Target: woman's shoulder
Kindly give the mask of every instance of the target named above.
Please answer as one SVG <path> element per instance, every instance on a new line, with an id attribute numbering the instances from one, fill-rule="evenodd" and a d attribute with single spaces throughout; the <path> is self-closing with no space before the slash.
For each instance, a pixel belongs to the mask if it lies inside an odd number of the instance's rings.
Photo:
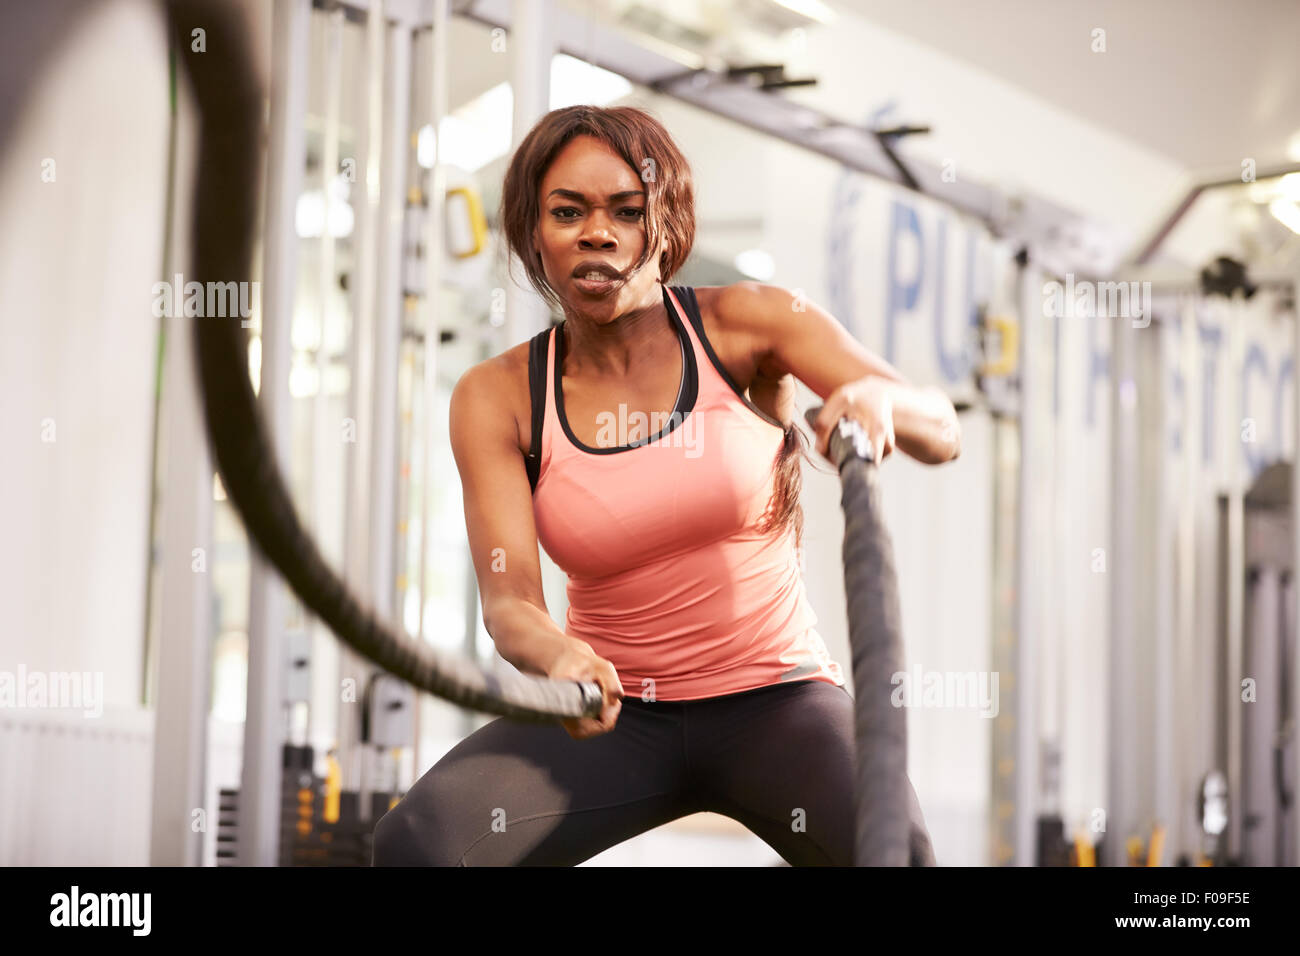
<path id="1" fill-rule="evenodd" d="M 742 393 L 756 377 L 757 369 L 752 340 L 743 323 L 736 320 L 737 309 L 743 309 L 746 297 L 751 294 L 753 283 L 740 282 L 730 285 L 693 287 L 705 338 L 714 353 Z"/>
<path id="2" fill-rule="evenodd" d="M 504 418 L 512 423 L 518 436 L 517 443 L 521 454 L 526 454 L 531 440 L 531 413 L 528 370 L 529 342 L 525 341 L 495 356 L 483 360 L 463 372 L 456 388 L 471 389 L 477 414 Z"/>
<path id="3" fill-rule="evenodd" d="M 737 337 L 745 335 L 751 331 L 748 319 L 763 310 L 771 310 L 774 302 L 786 302 L 790 300 L 791 293 L 785 289 L 751 280 L 742 280 L 726 285 L 693 288 L 702 317 L 722 334 Z"/>

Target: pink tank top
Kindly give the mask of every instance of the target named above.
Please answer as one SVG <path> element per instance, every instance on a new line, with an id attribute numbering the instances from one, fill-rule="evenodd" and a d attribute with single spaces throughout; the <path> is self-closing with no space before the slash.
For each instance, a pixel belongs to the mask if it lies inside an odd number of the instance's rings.
<path id="1" fill-rule="evenodd" d="M 568 577 L 565 633 L 584 641 L 615 666 L 626 694 L 644 699 L 687 700 L 730 694 L 786 681 L 812 679 L 844 686 L 843 674 L 814 628 L 817 619 L 807 599 L 791 528 L 763 534 L 756 529 L 774 490 L 773 466 L 783 440 L 782 426 L 751 403 L 736 387 L 707 340 L 692 288 L 665 288 L 665 301 L 680 340 L 683 371 L 675 412 L 659 422 L 629 415 L 625 407 L 600 414 L 597 449 L 579 444 L 564 415 L 561 381 L 564 345 L 561 326 L 547 332 L 545 413 L 533 506 L 539 542 Z"/>

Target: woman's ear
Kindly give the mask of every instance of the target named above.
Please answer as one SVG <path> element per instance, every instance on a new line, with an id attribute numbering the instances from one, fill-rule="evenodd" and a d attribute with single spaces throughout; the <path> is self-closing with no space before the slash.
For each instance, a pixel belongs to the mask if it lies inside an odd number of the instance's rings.
<path id="1" fill-rule="evenodd" d="M 538 260 L 540 265 L 541 256 L 540 251 L 541 244 L 540 237 L 540 220 L 534 226 L 531 235 L 532 245 L 531 247 L 534 255 Z"/>

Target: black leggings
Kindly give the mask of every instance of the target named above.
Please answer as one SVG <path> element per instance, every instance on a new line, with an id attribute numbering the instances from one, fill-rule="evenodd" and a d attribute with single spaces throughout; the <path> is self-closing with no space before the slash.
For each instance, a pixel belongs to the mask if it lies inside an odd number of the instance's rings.
<path id="1" fill-rule="evenodd" d="M 431 768 L 375 826 L 373 848 L 374 866 L 574 865 L 639 834 L 689 814 L 708 810 L 738 820 L 792 865 L 851 865 L 854 840 L 854 706 L 848 690 L 819 680 L 803 680 L 700 700 L 646 702 L 629 694 L 613 731 L 578 742 L 559 724 L 529 724 L 498 718 L 464 739 Z M 917 799 L 909 783 L 912 865 L 933 865 L 935 861 Z"/>

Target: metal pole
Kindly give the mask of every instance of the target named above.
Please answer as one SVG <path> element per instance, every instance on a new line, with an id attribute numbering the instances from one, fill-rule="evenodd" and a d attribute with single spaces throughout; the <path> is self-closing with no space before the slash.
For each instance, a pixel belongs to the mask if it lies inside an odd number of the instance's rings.
<path id="1" fill-rule="evenodd" d="M 1227 671 L 1222 678 L 1227 684 L 1227 735 L 1229 804 L 1231 808 L 1227 833 L 1227 853 L 1233 857 L 1241 852 L 1242 784 L 1242 706 L 1240 681 L 1243 673 L 1244 555 L 1244 496 L 1241 441 L 1242 397 L 1240 386 L 1243 365 L 1245 305 L 1244 295 L 1239 289 L 1224 305 L 1229 343 L 1227 406 L 1229 410 L 1223 436 L 1226 456 L 1225 479 L 1228 506 L 1227 513 L 1226 572 L 1227 578 L 1226 603 Z"/>
<path id="2" fill-rule="evenodd" d="M 511 23 L 512 87 L 514 91 L 512 148 L 517 148 L 533 126 L 550 108 L 550 67 L 564 29 L 559 25 L 568 14 L 552 0 L 511 0 Z M 549 325 L 550 308 L 527 284 L 520 273 L 519 282 L 508 280 L 506 284 L 506 310 L 502 333 L 508 347 L 528 339 Z M 567 609 L 566 575 L 541 548 L 539 554 L 540 571 L 549 612 L 563 626 Z M 500 656 L 494 651 L 493 660 Z"/>
<path id="3" fill-rule="evenodd" d="M 1122 316 L 1109 319 L 1112 329 L 1111 364 L 1111 421 L 1110 541 L 1106 567 L 1111 595 L 1107 693 L 1108 707 L 1108 773 L 1103 856 L 1105 865 L 1118 867 L 1125 861 L 1125 840 L 1136 824 L 1137 784 L 1134 732 L 1138 720 L 1135 667 L 1138 659 L 1134 644 L 1137 637 L 1134 576 L 1139 571 L 1135 553 L 1134 526 L 1138 516 L 1134 484 L 1138 476 L 1138 431 L 1136 410 L 1135 343 L 1130 320 Z M 1090 321 L 1109 321 L 1100 316 Z"/>
<path id="4" fill-rule="evenodd" d="M 1015 814 L 1015 861 L 1017 866 L 1032 866 L 1035 862 L 1037 815 L 1039 807 L 1038 678 L 1038 652 L 1042 631 L 1041 589 L 1043 585 L 1041 561 L 1043 528 L 1040 470 L 1047 450 L 1040 418 L 1046 405 L 1041 399 L 1051 393 L 1043 381 L 1042 349 L 1042 294 L 1040 274 L 1032 256 L 1020 270 L 1018 295 L 1021 329 L 1019 368 L 1021 376 L 1021 436 L 1018 570 L 1017 579 L 1016 707 Z"/>
<path id="5" fill-rule="evenodd" d="M 150 866 L 197 866 L 202 864 L 203 831 L 195 832 L 193 811 L 206 806 L 205 782 L 210 701 L 212 620 L 211 548 L 214 471 L 202 422 L 192 338 L 192 322 L 212 319 L 162 319 L 171 324 L 166 333 L 164 400 L 160 407 L 166 452 L 161 521 L 162 560 L 153 764 Z M 208 831 L 216 831 L 215 807 L 206 808 Z M 173 235 L 188 237 L 188 231 L 179 228 Z"/>
<path id="6" fill-rule="evenodd" d="M 1202 773 L 1208 768 L 1212 746 L 1212 721 L 1206 718 L 1214 706 L 1198 691 L 1207 685 L 1199 678 L 1204 664 L 1198 629 L 1196 574 L 1196 521 L 1200 490 L 1199 474 L 1201 455 L 1201 410 L 1196 296 L 1189 294 L 1179 299 L 1179 366 L 1183 383 L 1181 417 L 1181 475 L 1178 493 L 1176 622 L 1175 645 L 1176 677 L 1175 681 L 1176 711 L 1183 719 L 1183 730 L 1178 739 L 1183 742 L 1176 764 L 1178 794 L 1184 798 L 1171 823 L 1171 850 L 1177 847 L 1194 859 L 1201 846 L 1200 826 L 1190 825 L 1192 810 L 1185 795 L 1194 793 Z"/>
<path id="7" fill-rule="evenodd" d="M 1295 686 L 1286 687 L 1289 677 L 1286 671 L 1295 655 L 1295 619 L 1292 612 L 1294 601 L 1295 575 L 1295 562 L 1287 553 L 1285 567 L 1280 577 L 1280 591 L 1278 601 L 1278 673 L 1279 707 L 1274 711 L 1277 717 L 1275 746 L 1279 748 L 1278 758 L 1282 779 L 1289 799 L 1284 805 L 1283 796 L 1274 786 L 1270 791 L 1276 815 L 1276 839 L 1272 848 L 1275 866 L 1294 866 L 1297 858 L 1291 845 L 1294 835 L 1296 814 L 1295 801 L 1296 764 L 1291 759 L 1291 755 L 1284 749 L 1293 739 L 1295 732 Z M 1291 540 L 1286 540 L 1283 545 L 1288 553 L 1291 549 Z"/>
<path id="8" fill-rule="evenodd" d="M 397 25 L 388 28 L 388 56 L 385 66 L 388 88 L 384 109 L 385 149 L 381 189 L 382 209 L 379 251 L 378 290 L 372 418 L 374 439 L 371 461 L 371 508 L 370 589 L 375 608 L 387 617 L 393 618 L 396 592 L 395 572 L 395 512 L 398 402 L 397 381 L 403 318 L 403 281 L 404 241 L 403 224 L 406 202 L 407 157 L 409 150 L 409 112 L 411 33 L 405 26 Z"/>
<path id="9" fill-rule="evenodd" d="M 550 65 L 557 48 L 553 31 L 556 13 L 554 0 L 513 0 L 511 33 L 513 108 L 512 148 L 517 148 L 537 120 L 549 110 L 550 94 Z M 525 340 L 546 327 L 549 316 L 547 306 L 536 293 L 508 281 L 506 319 L 504 331 L 507 344 L 512 345 Z"/>
<path id="10" fill-rule="evenodd" d="M 324 540 L 327 516 L 338 514 L 327 502 L 325 476 L 335 468 L 335 458 L 328 450 L 337 449 L 340 436 L 338 427 L 329 420 L 330 399 L 326 396 L 326 380 L 331 357 L 328 351 L 332 322 L 330 305 L 337 281 L 335 243 L 330 224 L 336 205 L 333 195 L 333 184 L 339 173 L 339 139 L 342 74 L 342 46 L 345 17 L 340 7 L 325 15 L 322 67 L 322 86 L 325 92 L 325 103 L 321 169 L 321 183 L 325 198 L 325 222 L 321 237 L 318 282 L 320 336 L 315 355 L 317 390 L 312 402 L 312 440 L 311 515 L 318 540 Z M 311 640 L 312 681 L 312 706 L 310 710 L 309 740 L 318 741 L 325 719 L 334 720 L 338 707 L 334 675 L 338 667 L 339 645 L 333 634 L 314 616 L 308 623 Z"/>
<path id="11" fill-rule="evenodd" d="M 1138 488 L 1144 514 L 1141 548 L 1147 586 L 1142 589 L 1146 615 L 1143 629 L 1152 635 L 1151 653 L 1144 658 L 1144 667 L 1153 688 L 1150 739 L 1152 776 L 1150 795 L 1153 820 L 1169 831 L 1178 808 L 1176 767 L 1177 725 L 1174 708 L 1176 663 L 1175 620 L 1173 602 L 1176 595 L 1176 554 L 1167 544 L 1177 540 L 1177 512 L 1169 497 L 1173 490 L 1168 443 L 1168 424 L 1171 418 L 1165 385 L 1168 352 L 1177 353 L 1179 328 L 1163 320 L 1134 332 L 1140 344 L 1141 387 L 1139 393 L 1139 411 L 1142 422 L 1143 479 Z"/>
<path id="12" fill-rule="evenodd" d="M 1280 577 L 1274 550 L 1260 545 L 1270 543 L 1268 534 L 1262 534 L 1259 525 L 1270 521 L 1272 514 L 1254 512 L 1247 524 L 1247 532 L 1255 541 L 1250 584 L 1243 588 L 1243 673 L 1256 681 L 1257 703 L 1242 707 L 1241 794 L 1239 815 L 1253 821 L 1251 826 L 1242 830 L 1241 861 L 1248 866 L 1277 866 L 1275 858 L 1277 829 L 1281 821 L 1275 803 L 1273 750 L 1279 725 L 1277 703 L 1281 687 L 1276 674 L 1281 636 L 1278 609 L 1282 593 Z"/>
<path id="13" fill-rule="evenodd" d="M 349 352 L 350 364 L 349 417 L 352 431 L 348 464 L 344 546 L 346 580 L 359 596 L 373 601 L 369 518 L 370 474 L 369 466 L 372 447 L 373 352 L 380 220 L 385 20 L 383 0 L 374 0 L 367 21 L 367 73 L 366 122 L 362 125 L 360 207 L 356 263 L 351 282 L 353 323 Z M 355 652 L 345 648 L 340 650 L 340 684 L 348 680 L 354 696 L 342 702 L 339 714 L 338 738 L 342 786 L 345 791 L 359 791 L 364 774 L 364 752 L 360 747 L 360 709 L 371 666 Z"/>
<path id="14" fill-rule="evenodd" d="M 1292 344 L 1293 374 L 1292 378 L 1293 436 L 1291 455 L 1292 468 L 1291 519 L 1293 576 L 1290 589 L 1291 609 L 1288 620 L 1292 635 L 1292 655 L 1290 663 L 1291 708 L 1290 767 L 1293 773 L 1300 773 L 1300 269 L 1292 288 Z M 1293 806 L 1291 819 L 1293 823 L 1290 834 L 1292 846 L 1292 861 L 1300 861 L 1300 812 Z M 1300 790 L 1293 775 L 1289 782 L 1293 794 Z"/>
<path id="15" fill-rule="evenodd" d="M 1038 590 L 1040 633 L 1038 669 L 1039 706 L 1037 711 L 1038 749 L 1040 762 L 1038 788 L 1038 815 L 1043 816 L 1062 813 L 1062 746 L 1066 722 L 1067 689 L 1066 684 L 1065 633 L 1063 569 L 1069 565 L 1061 552 L 1070 546 L 1066 524 L 1067 502 L 1066 474 L 1071 471 L 1063 446 L 1069 438 L 1068 431 L 1050 410 L 1052 385 L 1062 374 L 1056 349 L 1043 348 L 1039 353 L 1049 364 L 1042 367 L 1050 373 L 1035 376 L 1041 390 L 1043 413 L 1035 418 L 1042 439 L 1039 447 L 1044 457 L 1042 475 L 1046 480 L 1039 502 L 1041 527 L 1046 533 L 1040 554 L 1042 573 Z M 1040 343 L 1049 342 L 1055 333 L 1050 320 L 1043 318 L 1040 311 L 1033 316 L 1042 331 Z M 1040 404 L 1032 395 L 1028 402 Z M 1042 301 L 1041 286 L 1038 301 Z"/>
<path id="16" fill-rule="evenodd" d="M 1129 260 L 1132 264 L 1143 265 L 1153 258 L 1175 227 L 1187 214 L 1203 191 L 1225 187 L 1239 187 L 1243 182 L 1240 168 L 1234 167 L 1230 169 L 1202 175 L 1167 215 L 1160 220 L 1150 236 Z M 1300 171 L 1300 163 L 1288 163 L 1274 167 L 1268 167 L 1256 172 L 1256 181 L 1280 177 Z"/>
<path id="17" fill-rule="evenodd" d="M 305 150 L 302 124 L 307 102 L 307 67 L 309 60 L 310 0 L 277 0 L 273 9 L 267 193 L 264 238 L 260 397 L 280 467 L 287 475 L 290 462 L 290 399 L 288 388 L 293 312 L 296 284 L 296 246 L 295 211 L 303 175 Z M 285 638 L 284 629 L 287 597 L 275 571 L 252 549 L 250 553 L 250 589 L 247 710 L 239 808 L 239 860 L 241 865 L 272 866 L 278 861 L 283 746 L 286 738 L 284 703 Z"/>
<path id="18" fill-rule="evenodd" d="M 429 180 L 428 208 L 425 219 L 426 281 L 422 394 L 424 415 L 420 441 L 421 451 L 420 537 L 418 570 L 419 636 L 427 640 L 428 578 L 428 561 L 432 534 L 430 514 L 435 479 L 432 450 L 437 406 L 437 371 L 439 347 L 438 307 L 443 251 L 445 184 L 443 165 L 442 120 L 447 111 L 447 74 L 449 14 L 447 0 L 433 0 L 433 20 L 430 56 L 431 88 L 430 119 L 435 149 Z"/>
<path id="19" fill-rule="evenodd" d="M 153 636 L 156 674 L 152 698 L 155 710 L 150 849 L 150 866 L 198 866 L 203 863 L 204 832 L 194 832 L 194 808 L 204 808 L 208 815 L 207 833 L 216 833 L 215 807 L 206 807 L 207 744 L 211 678 L 212 598 L 210 571 L 214 471 L 204 431 L 193 352 L 193 320 L 162 318 L 164 363 L 156 429 L 164 455 L 157 478 L 161 501 L 159 524 L 161 564 L 158 579 L 158 616 Z M 189 203 L 176 202 L 178 173 L 192 162 L 196 144 L 190 107 L 180 108 L 184 101 L 172 104 L 168 216 L 162 275 L 170 280 L 177 264 L 192 260 L 191 235 L 181 218 L 191 212 Z"/>
<path id="20" fill-rule="evenodd" d="M 387 94 L 384 98 L 380 220 L 377 240 L 379 254 L 375 319 L 371 456 L 370 460 L 369 569 L 369 590 L 375 610 L 391 621 L 395 616 L 396 483 L 399 355 L 403 323 L 404 216 L 406 205 L 407 158 L 409 153 L 411 31 L 402 23 L 387 26 L 387 54 L 384 66 Z M 365 819 L 370 813 L 370 779 L 360 780 L 361 813 Z M 409 712 L 414 694 L 408 685 L 402 692 Z M 375 755 L 370 744 L 364 744 L 367 757 Z"/>

